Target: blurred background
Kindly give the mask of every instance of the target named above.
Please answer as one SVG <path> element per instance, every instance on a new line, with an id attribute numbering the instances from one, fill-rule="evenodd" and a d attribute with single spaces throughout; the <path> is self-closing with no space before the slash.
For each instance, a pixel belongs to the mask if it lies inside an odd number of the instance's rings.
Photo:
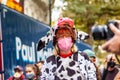
<path id="1" fill-rule="evenodd" d="M 57 20 L 61 17 L 69 17 L 73 19 L 75 23 L 75 25 L 78 31 L 81 30 L 89 34 L 90 36 L 90 38 L 84 41 L 87 43 L 92 46 L 94 51 L 95 51 L 97 58 L 98 56 L 99 64 L 100 64 L 104 62 L 107 54 L 109 54 L 109 53 L 102 50 L 101 48 L 101 44 L 105 42 L 105 40 L 99 40 L 95 41 L 91 35 L 91 30 L 92 26 L 98 24 L 103 25 L 101 24 L 106 24 L 108 20 L 116 19 L 120 19 L 120 0 L 0 0 L 0 3 L 5 5 L 21 13 L 31 17 L 50 26 L 52 27 L 56 25 Z M 119 56 L 116 57 L 118 63 L 120 62 L 119 60 Z"/>

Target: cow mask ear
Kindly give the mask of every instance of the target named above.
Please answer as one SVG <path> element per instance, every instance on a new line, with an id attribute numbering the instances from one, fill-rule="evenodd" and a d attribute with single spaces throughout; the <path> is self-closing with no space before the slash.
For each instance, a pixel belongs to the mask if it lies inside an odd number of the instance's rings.
<path id="1" fill-rule="evenodd" d="M 49 32 L 47 32 L 47 34 L 41 38 L 40 39 L 38 42 L 37 51 L 39 51 L 48 45 L 49 42 L 53 40 L 54 32 L 54 28 L 51 28 Z"/>
<path id="2" fill-rule="evenodd" d="M 86 33 L 82 31 L 77 31 L 77 41 L 83 41 L 89 38 L 90 37 L 89 34 Z"/>

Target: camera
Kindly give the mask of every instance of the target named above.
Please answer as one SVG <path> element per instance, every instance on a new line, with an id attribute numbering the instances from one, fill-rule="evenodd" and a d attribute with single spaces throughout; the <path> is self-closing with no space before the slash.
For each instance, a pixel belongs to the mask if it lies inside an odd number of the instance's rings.
<path id="1" fill-rule="evenodd" d="M 111 61 L 107 63 L 107 67 L 111 67 L 112 68 L 116 65 L 115 62 Z"/>
<path id="2" fill-rule="evenodd" d="M 116 64 L 113 60 L 112 62 L 112 57 L 108 63 L 107 61 L 107 67 L 109 67 L 113 68 Z"/>
<path id="3" fill-rule="evenodd" d="M 116 27 L 118 28 L 119 24 L 114 20 L 109 20 L 106 25 L 96 25 L 92 27 L 92 35 L 94 40 L 108 40 L 114 36 L 114 34 L 111 30 L 109 26 L 111 24 L 112 24 Z"/>

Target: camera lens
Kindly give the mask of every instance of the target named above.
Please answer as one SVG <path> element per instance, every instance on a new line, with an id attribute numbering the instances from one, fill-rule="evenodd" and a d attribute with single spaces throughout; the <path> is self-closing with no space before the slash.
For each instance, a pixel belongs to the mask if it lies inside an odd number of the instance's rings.
<path id="1" fill-rule="evenodd" d="M 92 35 L 94 40 L 103 40 L 107 38 L 107 29 L 106 31 L 107 26 L 105 25 L 95 25 L 97 26 L 93 26 L 92 29 Z"/>
<path id="2" fill-rule="evenodd" d="M 110 24 L 112 24 L 116 27 L 118 28 L 119 24 L 114 20 L 109 20 L 106 25 L 96 25 L 92 27 L 92 35 L 94 40 L 108 40 L 114 36 L 114 34 L 111 30 L 110 28 Z"/>

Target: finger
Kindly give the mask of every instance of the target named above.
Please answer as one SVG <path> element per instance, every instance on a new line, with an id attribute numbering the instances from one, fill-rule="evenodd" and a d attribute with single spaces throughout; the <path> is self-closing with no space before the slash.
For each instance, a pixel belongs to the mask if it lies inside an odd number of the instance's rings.
<path id="1" fill-rule="evenodd" d="M 119 30 L 120 28 L 120 20 L 115 20 L 113 21 L 117 22 Z"/>
<path id="2" fill-rule="evenodd" d="M 108 41 L 102 45 L 101 48 L 104 50 L 108 50 L 109 44 L 111 42 Z"/>
<path id="3" fill-rule="evenodd" d="M 109 25 L 111 26 L 109 26 L 112 32 L 115 33 L 119 32 L 120 30 L 112 24 Z"/>
<path id="4" fill-rule="evenodd" d="M 115 22 L 120 23 L 120 20 L 114 20 Z"/>

